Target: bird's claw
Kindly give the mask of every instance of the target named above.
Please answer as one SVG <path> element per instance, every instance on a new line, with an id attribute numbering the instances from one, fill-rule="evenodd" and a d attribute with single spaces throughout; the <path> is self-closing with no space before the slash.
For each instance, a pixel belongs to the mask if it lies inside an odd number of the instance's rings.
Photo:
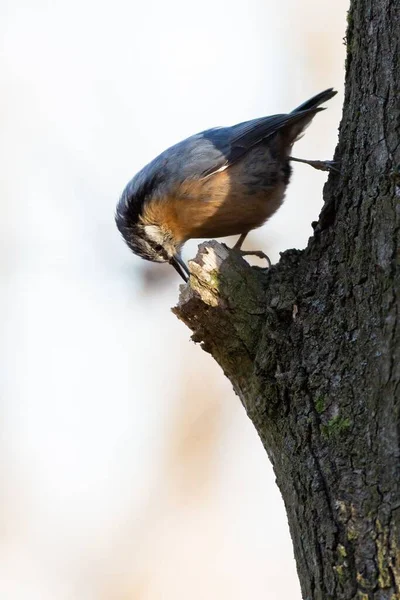
<path id="1" fill-rule="evenodd" d="M 239 253 L 242 256 L 257 256 L 258 258 L 266 260 L 268 265 L 267 268 L 270 268 L 272 264 L 271 261 L 267 255 L 262 251 L 246 251 L 238 249 L 234 250 Z"/>
<path id="2" fill-rule="evenodd" d="M 300 159 L 290 156 L 289 160 L 302 163 L 307 164 L 318 170 L 327 171 L 332 171 L 340 173 L 340 163 L 336 161 L 329 160 L 319 161 L 321 160 L 316 160 Z"/>
<path id="3" fill-rule="evenodd" d="M 340 173 L 339 165 L 341 164 L 336 161 L 328 160 L 323 161 L 319 161 L 315 160 L 317 161 L 310 161 L 310 163 L 309 164 L 318 170 L 327 171 L 333 171 L 339 173 Z"/>

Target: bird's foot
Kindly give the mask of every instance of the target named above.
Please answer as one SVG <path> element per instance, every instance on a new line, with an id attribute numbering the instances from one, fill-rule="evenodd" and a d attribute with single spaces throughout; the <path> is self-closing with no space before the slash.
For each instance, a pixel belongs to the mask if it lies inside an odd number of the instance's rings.
<path id="1" fill-rule="evenodd" d="M 245 232 L 240 235 L 240 237 L 232 248 L 233 251 L 238 252 L 242 256 L 257 256 L 258 258 L 266 260 L 268 265 L 267 268 L 271 268 L 271 262 L 268 256 L 264 252 L 260 251 L 245 251 L 241 249 L 241 247 L 248 233 L 249 232 Z"/>
<path id="2" fill-rule="evenodd" d="M 303 163 L 307 164 L 318 170 L 327 171 L 333 171 L 339 173 L 340 171 L 339 166 L 341 165 L 337 161 L 325 160 L 326 161 L 312 160 L 300 159 L 292 157 L 289 157 L 289 160 Z"/>
<path id="3" fill-rule="evenodd" d="M 262 251 L 246 251 L 238 249 L 232 248 L 242 256 L 255 256 L 261 259 L 263 259 L 267 261 L 267 268 L 270 268 L 272 264 L 271 261 L 267 255 Z"/>

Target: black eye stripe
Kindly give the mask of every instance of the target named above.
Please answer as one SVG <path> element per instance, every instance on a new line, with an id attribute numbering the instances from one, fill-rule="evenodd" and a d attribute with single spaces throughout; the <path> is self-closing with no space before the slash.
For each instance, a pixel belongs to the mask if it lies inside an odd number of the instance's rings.
<path id="1" fill-rule="evenodd" d="M 153 250 L 167 260 L 168 260 L 169 257 L 168 257 L 167 253 L 162 245 L 160 244 L 150 242 L 150 244 L 149 244 Z"/>

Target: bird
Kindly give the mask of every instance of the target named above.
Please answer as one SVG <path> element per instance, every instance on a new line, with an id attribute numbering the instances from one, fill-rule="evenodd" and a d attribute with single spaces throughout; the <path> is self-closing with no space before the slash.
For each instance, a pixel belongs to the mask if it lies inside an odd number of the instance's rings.
<path id="1" fill-rule="evenodd" d="M 233 249 L 243 255 L 254 254 L 268 258 L 263 252 L 246 252 L 241 249 L 244 240 L 250 231 L 263 225 L 281 206 L 292 171 L 291 161 L 302 162 L 321 170 L 336 170 L 336 162 L 300 159 L 291 156 L 292 147 L 317 113 L 325 109 L 320 106 L 338 93 L 331 88 L 316 95 L 288 113 L 257 118 L 228 127 L 216 127 L 196 134 L 168 148 L 143 168 L 127 184 L 118 202 L 115 217 L 117 227 L 131 251 L 144 259 L 159 263 L 170 263 L 184 280 L 188 281 L 190 273 L 181 256 L 181 249 L 187 240 L 199 238 L 216 238 L 234 235 L 240 236 Z"/>

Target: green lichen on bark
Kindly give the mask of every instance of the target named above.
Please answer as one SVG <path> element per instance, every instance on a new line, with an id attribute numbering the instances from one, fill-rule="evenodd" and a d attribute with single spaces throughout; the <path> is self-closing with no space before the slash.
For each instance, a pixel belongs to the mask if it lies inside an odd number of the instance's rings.
<path id="1" fill-rule="evenodd" d="M 392 584 L 392 580 L 389 567 L 389 560 L 390 554 L 388 553 L 389 541 L 389 529 L 383 526 L 381 522 L 377 519 L 376 526 L 376 543 L 377 559 L 379 574 L 378 580 L 379 586 L 382 589 L 390 588 Z"/>
<path id="2" fill-rule="evenodd" d="M 325 400 L 323 396 L 318 396 L 315 401 L 315 405 L 316 411 L 320 414 L 324 412 L 325 408 Z"/>
<path id="3" fill-rule="evenodd" d="M 342 417 L 339 414 L 328 421 L 325 425 L 321 425 L 321 431 L 323 436 L 327 438 L 331 438 L 331 437 L 339 435 L 343 433 L 350 428 L 351 424 L 351 419 Z"/>

